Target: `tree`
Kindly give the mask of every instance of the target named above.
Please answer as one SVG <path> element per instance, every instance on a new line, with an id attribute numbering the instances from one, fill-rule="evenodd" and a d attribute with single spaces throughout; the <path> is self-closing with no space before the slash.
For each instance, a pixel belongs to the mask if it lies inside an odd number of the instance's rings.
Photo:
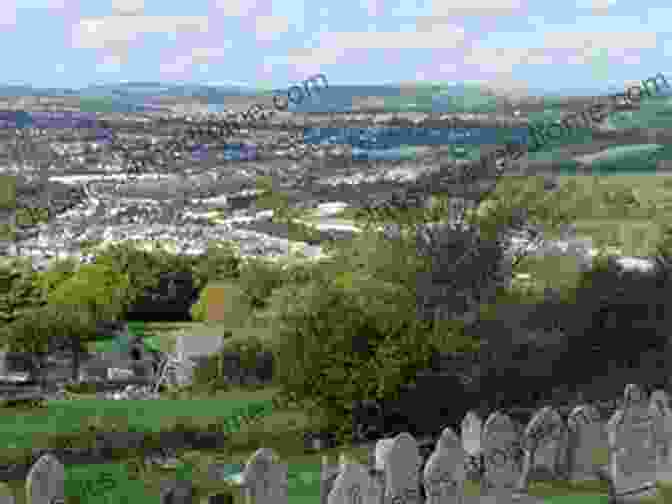
<path id="1" fill-rule="evenodd" d="M 117 320 L 124 312 L 128 304 L 127 294 L 129 287 L 128 276 L 115 270 L 109 266 L 102 264 L 86 264 L 81 266 L 75 274 L 62 282 L 53 290 L 47 294 L 47 301 L 51 309 L 60 314 L 59 320 L 63 323 L 64 336 L 69 340 L 73 355 L 73 380 L 79 379 L 79 356 L 82 341 L 91 338 L 96 334 L 94 328 L 97 321 L 104 320 Z"/>
<path id="2" fill-rule="evenodd" d="M 34 355 L 38 363 L 38 368 L 42 368 L 44 364 L 44 359 L 48 353 L 51 340 L 61 329 L 60 317 L 50 307 L 44 306 L 27 312 L 2 329 L 2 337 L 9 350 L 15 352 L 25 352 Z"/>

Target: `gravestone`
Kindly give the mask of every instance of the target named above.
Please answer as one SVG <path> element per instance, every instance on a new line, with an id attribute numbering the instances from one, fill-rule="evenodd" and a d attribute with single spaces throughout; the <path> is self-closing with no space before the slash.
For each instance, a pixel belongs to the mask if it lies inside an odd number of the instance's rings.
<path id="1" fill-rule="evenodd" d="M 459 437 L 447 426 L 436 444 L 435 449 L 425 466 L 423 477 L 425 490 L 427 497 L 426 504 L 456 504 L 460 502 L 464 491 L 464 483 L 466 479 L 465 461 L 467 454 Z"/>
<path id="2" fill-rule="evenodd" d="M 401 433 L 392 439 L 385 451 L 383 458 L 383 463 L 385 475 L 385 491 L 384 504 L 420 504 L 419 475 L 421 461 L 417 441 L 408 433 Z"/>
<path id="3" fill-rule="evenodd" d="M 462 446 L 469 456 L 479 456 L 482 452 L 481 440 L 482 436 L 482 421 L 476 413 L 472 411 L 468 411 L 465 416 L 461 424 Z"/>
<path id="4" fill-rule="evenodd" d="M 567 422 L 569 434 L 569 454 L 570 460 L 569 464 L 571 480 L 576 481 L 590 480 L 598 478 L 594 472 L 598 463 L 596 459 L 600 451 L 608 448 L 605 426 L 600 417 L 598 410 L 593 405 L 582 405 L 574 408 L 570 414 Z"/>
<path id="5" fill-rule="evenodd" d="M 328 504 L 377 504 L 381 496 L 376 492 L 377 488 L 373 483 L 369 476 L 366 468 L 360 464 L 345 461 L 341 461 L 340 474 L 336 477 L 327 499 Z"/>
<path id="6" fill-rule="evenodd" d="M 633 489 L 650 482 L 656 478 L 656 470 L 655 449 L 653 445 L 653 423 L 649 414 L 648 402 L 640 388 L 634 385 L 627 385 L 622 409 L 616 411 L 607 425 L 610 451 L 610 470 L 616 492 Z"/>
<path id="7" fill-rule="evenodd" d="M 497 411 L 489 416 L 483 427 L 482 443 L 484 459 L 484 479 L 483 492 L 494 498 L 497 502 L 508 503 L 512 500 L 514 491 L 520 482 L 522 474 L 522 453 L 520 445 L 520 438 L 512 421 L 509 416 Z"/>
<path id="8" fill-rule="evenodd" d="M 242 474 L 242 485 L 245 489 L 247 504 L 287 504 L 287 491 L 288 487 L 287 470 L 287 465 L 278 463 L 276 454 L 273 450 L 265 448 L 260 448 L 249 459 Z"/>
<path id="9" fill-rule="evenodd" d="M 320 477 L 320 504 L 327 504 L 328 497 L 334 485 L 336 479 L 340 473 L 340 464 L 330 464 L 328 455 L 323 455 L 322 459 Z"/>
<path id="10" fill-rule="evenodd" d="M 187 480 L 172 480 L 161 486 L 164 488 L 162 488 L 160 500 L 161 504 L 195 504 L 195 492 L 192 483 Z"/>
<path id="11" fill-rule="evenodd" d="M 527 483 L 531 480 L 553 480 L 561 478 L 565 474 L 567 451 L 567 432 L 561 417 L 552 407 L 544 407 L 533 416 L 523 434 L 522 444 L 525 454 L 524 480 L 521 484 L 523 488 L 527 488 Z"/>
<path id="12" fill-rule="evenodd" d="M 379 471 L 384 471 L 388 453 L 392 446 L 394 438 L 385 438 L 377 441 L 375 447 L 375 469 Z"/>
<path id="13" fill-rule="evenodd" d="M 466 478 L 472 481 L 480 481 L 483 467 L 482 460 L 482 447 L 481 443 L 482 437 L 482 421 L 476 412 L 468 410 L 461 424 L 461 434 L 463 447 L 466 453 L 466 458 L 465 462 L 466 468 Z"/>
<path id="14" fill-rule="evenodd" d="M 64 499 L 65 469 L 58 459 L 48 453 L 43 455 L 33 464 L 28 473 L 26 479 L 26 490 L 27 502 L 31 504 L 52 504 L 53 500 Z"/>
<path id="15" fill-rule="evenodd" d="M 672 405 L 670 396 L 663 390 L 656 390 L 651 394 L 650 401 L 650 413 L 652 417 L 653 424 L 654 446 L 656 453 L 657 464 L 659 469 L 665 466 L 672 467 Z"/>

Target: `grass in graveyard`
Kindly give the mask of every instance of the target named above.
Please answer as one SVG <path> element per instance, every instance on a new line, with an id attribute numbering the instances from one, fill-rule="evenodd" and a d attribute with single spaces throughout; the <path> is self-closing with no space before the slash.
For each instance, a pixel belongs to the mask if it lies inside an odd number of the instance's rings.
<path id="1" fill-rule="evenodd" d="M 0 415 L 0 455 L 4 452 L 3 448 L 19 448 L 35 446 L 46 443 L 49 435 L 76 433 L 81 432 L 82 426 L 97 425 L 102 430 L 111 429 L 114 425 L 120 432 L 130 429 L 155 432 L 172 430 L 179 423 L 196 426 L 204 430 L 224 418 L 232 416 L 237 408 L 245 409 L 248 405 L 261 402 L 270 402 L 274 393 L 273 389 L 260 390 L 234 390 L 211 395 L 204 393 L 194 397 L 187 392 L 182 392 L 177 398 L 154 401 L 135 400 L 111 401 L 92 399 L 83 399 L 72 401 L 55 401 L 44 408 L 24 412 L 16 411 L 9 415 Z"/>

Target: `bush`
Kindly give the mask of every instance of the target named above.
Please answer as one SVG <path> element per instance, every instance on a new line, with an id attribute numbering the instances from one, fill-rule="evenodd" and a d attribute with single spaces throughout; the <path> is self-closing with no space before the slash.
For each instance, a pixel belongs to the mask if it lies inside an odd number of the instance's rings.
<path id="1" fill-rule="evenodd" d="M 173 254 L 158 248 L 150 252 L 135 247 L 131 241 L 120 244 L 115 244 L 110 246 L 96 256 L 95 263 L 100 265 L 104 264 L 121 274 L 127 275 L 129 283 L 127 303 L 128 307 L 124 318 L 149 320 L 157 313 L 174 313 L 178 307 L 183 310 L 182 318 L 188 318 L 188 312 L 193 296 L 193 272 L 194 258 Z M 170 279 L 166 275 L 182 275 L 189 278 L 185 287 L 172 295 L 165 292 Z M 180 277 L 180 285 L 184 283 Z"/>
<path id="2" fill-rule="evenodd" d="M 45 304 L 40 284 L 40 274 L 32 269 L 31 261 L 19 260 L 14 260 L 0 265 L 0 323 L 10 323 L 29 311 L 39 308 Z"/>
<path id="3" fill-rule="evenodd" d="M 257 353 L 264 351 L 264 345 L 259 337 L 252 335 L 243 341 L 239 340 L 232 340 L 224 342 L 223 351 L 226 352 L 231 352 L 239 354 L 241 357 L 241 367 L 245 370 L 251 370 L 255 368 L 257 359 Z"/>
<path id="4" fill-rule="evenodd" d="M 343 282 L 313 281 L 303 286 L 289 285 L 272 294 L 271 306 L 279 324 L 279 340 L 273 342 L 274 357 L 278 363 L 276 377 L 285 398 L 290 398 L 305 407 L 316 426 L 337 430 L 342 439 L 350 433 L 352 404 L 356 400 L 373 397 L 377 398 L 394 396 L 400 385 L 410 379 L 416 369 L 427 363 L 426 349 L 412 323 L 414 298 L 406 294 L 397 286 L 362 276 L 353 275 Z"/>

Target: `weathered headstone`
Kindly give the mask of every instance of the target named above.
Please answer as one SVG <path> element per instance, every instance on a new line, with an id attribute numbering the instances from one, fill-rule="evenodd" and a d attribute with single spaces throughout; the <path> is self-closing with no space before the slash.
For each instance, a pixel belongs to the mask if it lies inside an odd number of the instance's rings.
<path id="1" fill-rule="evenodd" d="M 663 390 L 656 390 L 651 394 L 650 401 L 650 413 L 652 417 L 653 424 L 654 446 L 656 451 L 657 463 L 659 471 L 664 466 L 672 467 L 672 404 L 669 394 Z"/>
<path id="2" fill-rule="evenodd" d="M 558 479 L 564 475 L 566 468 L 567 444 L 567 431 L 560 415 L 552 407 L 544 407 L 533 416 L 523 434 L 522 444 L 526 454 L 524 473 L 525 478 L 521 485 L 525 488 L 530 480 L 551 480 Z"/>
<path id="3" fill-rule="evenodd" d="M 48 453 L 41 456 L 33 465 L 29 471 L 26 480 L 26 490 L 27 502 L 31 504 L 52 504 L 53 500 L 64 499 L 65 470 L 59 459 Z"/>
<path id="4" fill-rule="evenodd" d="M 388 453 L 392 446 L 394 438 L 385 438 L 377 441 L 375 447 L 375 469 L 380 471 L 384 471 Z"/>
<path id="5" fill-rule="evenodd" d="M 380 497 L 376 491 L 377 489 L 370 479 L 366 468 L 360 464 L 347 461 L 342 461 L 339 474 L 336 478 L 327 498 L 328 504 L 378 504 Z"/>
<path id="6" fill-rule="evenodd" d="M 460 502 L 464 491 L 464 484 L 466 477 L 465 463 L 466 453 L 461 441 L 451 428 L 446 427 L 443 431 L 441 436 L 437 442 L 435 450 L 430 457 L 424 469 L 424 484 L 427 497 L 426 504 L 456 504 Z"/>
<path id="7" fill-rule="evenodd" d="M 484 425 L 482 442 L 484 458 L 484 492 L 495 499 L 499 503 L 510 503 L 513 497 L 513 493 L 520 481 L 522 473 L 522 451 L 520 445 L 520 439 L 512 420 L 506 415 L 496 411 L 489 416 Z"/>
<path id="8" fill-rule="evenodd" d="M 461 424 L 461 433 L 463 449 L 470 455 L 477 455 L 481 453 L 482 449 L 481 442 L 483 425 L 479 416 L 474 411 L 468 411 L 465 416 Z"/>
<path id="9" fill-rule="evenodd" d="M 581 405 L 573 409 L 568 418 L 567 422 L 569 433 L 570 478 L 575 481 L 591 480 L 597 477 L 594 472 L 598 463 L 596 459 L 600 450 L 605 451 L 608 447 L 605 426 L 600 417 L 598 410 L 593 405 Z"/>
<path id="10" fill-rule="evenodd" d="M 472 411 L 468 411 L 465 416 L 461 424 L 461 431 L 462 445 L 466 453 L 466 466 L 467 478 L 474 480 L 479 480 L 482 467 L 481 461 L 482 451 L 482 421 L 476 412 Z"/>
<path id="11" fill-rule="evenodd" d="M 248 461 L 242 474 L 242 484 L 245 488 L 245 492 L 248 504 L 287 504 L 287 492 L 288 488 L 287 465 L 277 462 L 277 457 L 273 450 L 265 448 L 259 448 L 251 457 Z"/>
<path id="12" fill-rule="evenodd" d="M 385 484 L 385 504 L 420 504 L 419 473 L 421 458 L 416 440 L 409 433 L 402 433 L 393 438 L 384 458 Z"/>
<path id="13" fill-rule="evenodd" d="M 656 479 L 656 470 L 655 449 L 653 445 L 653 423 L 649 414 L 649 404 L 640 388 L 633 385 L 627 385 L 625 395 L 623 409 L 616 411 L 610 420 L 607 426 L 610 450 L 610 469 L 616 491 L 630 490 Z"/>
<path id="14" fill-rule="evenodd" d="M 320 504 L 327 504 L 329 495 L 334 485 L 336 479 L 340 473 L 340 464 L 330 464 L 328 455 L 323 455 L 322 459 L 320 477 Z"/>
<path id="15" fill-rule="evenodd" d="M 173 480 L 162 486 L 161 496 L 160 500 L 161 504 L 194 504 L 195 500 L 195 492 L 192 483 L 187 480 Z"/>

